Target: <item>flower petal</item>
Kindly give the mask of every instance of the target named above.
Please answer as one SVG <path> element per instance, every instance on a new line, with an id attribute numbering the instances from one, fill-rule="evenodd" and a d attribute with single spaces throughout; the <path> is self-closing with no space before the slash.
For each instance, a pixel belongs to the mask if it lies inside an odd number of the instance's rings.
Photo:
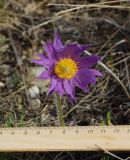
<path id="1" fill-rule="evenodd" d="M 48 57 L 44 54 L 38 53 L 40 54 L 36 54 L 42 59 L 48 59 Z"/>
<path id="2" fill-rule="evenodd" d="M 47 95 L 50 95 L 55 89 L 57 85 L 57 80 L 54 78 L 51 79 L 50 87 L 48 91 Z"/>
<path id="3" fill-rule="evenodd" d="M 34 59 L 32 60 L 31 61 L 31 62 L 39 65 L 43 65 L 45 63 L 40 59 Z"/>
<path id="4" fill-rule="evenodd" d="M 63 82 L 64 89 L 67 95 L 68 93 L 69 97 L 70 95 L 72 99 L 75 100 L 75 92 L 74 94 L 75 90 L 74 92 L 74 87 L 71 83 L 70 80 L 64 79 Z"/>
<path id="5" fill-rule="evenodd" d="M 38 54 L 35 56 L 39 56 L 41 58 L 39 59 L 35 59 L 31 60 L 31 62 L 39 65 L 43 65 L 44 63 L 44 61 L 48 61 L 48 59 L 46 55 L 42 54 Z"/>
<path id="6" fill-rule="evenodd" d="M 51 59 L 57 60 L 55 59 L 57 59 L 56 52 L 55 47 L 54 49 L 53 43 L 49 42 L 45 42 L 43 45 L 43 47 L 45 51 L 46 52 L 48 57 Z"/>
<path id="7" fill-rule="evenodd" d="M 83 51 L 84 51 L 90 47 L 87 45 L 81 45 L 74 43 L 72 44 L 70 44 L 65 47 L 64 52 L 64 56 L 66 57 L 70 57 L 75 59 L 79 58 L 79 57 Z"/>
<path id="8" fill-rule="evenodd" d="M 89 70 L 94 76 L 98 76 L 102 77 L 103 76 L 102 73 L 97 70 L 93 69 L 89 69 Z"/>
<path id="9" fill-rule="evenodd" d="M 89 93 L 90 91 L 88 87 L 88 83 L 87 85 L 86 82 L 79 80 L 81 79 L 77 76 L 76 76 L 73 81 L 74 81 L 74 84 L 85 92 Z"/>
<path id="10" fill-rule="evenodd" d="M 86 85 L 91 84 L 96 84 L 96 77 L 98 73 L 99 75 L 99 72 L 95 70 L 87 69 L 80 69 L 78 73 L 77 74 L 78 77 L 81 83 L 85 85 L 86 83 Z"/>
<path id="11" fill-rule="evenodd" d="M 84 57 L 78 59 L 80 69 L 82 67 L 86 67 L 87 68 L 91 67 L 95 64 L 100 60 L 101 60 L 101 57 L 94 55 L 90 55 L 92 56 Z"/>
<path id="12" fill-rule="evenodd" d="M 51 76 L 50 72 L 49 71 L 45 71 L 41 73 L 38 77 L 38 79 L 42 79 L 41 80 L 45 79 L 49 79 Z"/>
<path id="13" fill-rule="evenodd" d="M 57 50 L 63 48 L 64 48 L 63 44 L 61 40 L 61 38 L 58 32 L 56 31 L 55 30 L 54 37 L 54 43 L 53 43 L 55 50 Z"/>
<path id="14" fill-rule="evenodd" d="M 44 58 L 46 59 L 35 59 L 31 61 L 33 63 L 44 66 L 45 68 L 49 69 L 54 65 L 55 61 L 52 59 Z"/>
<path id="15" fill-rule="evenodd" d="M 58 83 L 55 89 L 55 92 L 58 92 L 59 95 L 62 96 L 66 93 L 65 92 L 63 85 L 63 82 L 61 81 L 59 82 Z"/>

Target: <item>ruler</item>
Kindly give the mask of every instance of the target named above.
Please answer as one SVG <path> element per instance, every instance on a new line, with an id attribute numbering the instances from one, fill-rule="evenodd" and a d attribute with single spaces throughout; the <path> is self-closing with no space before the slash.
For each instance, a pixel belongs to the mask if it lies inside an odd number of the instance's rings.
<path id="1" fill-rule="evenodd" d="M 117 151 L 130 151 L 130 125 L 121 125 L 119 126 L 87 126 L 83 127 L 79 126 L 73 127 L 40 127 L 32 128 L 34 127 L 26 128 L 0 128 L 0 150 L 1 152 L 6 151 L 18 151 L 22 152 L 25 151 L 92 151 L 99 150 L 100 147 L 104 150 Z"/>

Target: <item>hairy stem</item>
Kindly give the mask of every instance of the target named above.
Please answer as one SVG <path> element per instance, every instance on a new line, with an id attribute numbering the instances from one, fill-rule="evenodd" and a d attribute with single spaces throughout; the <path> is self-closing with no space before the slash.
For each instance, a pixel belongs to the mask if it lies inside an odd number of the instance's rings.
<path id="1" fill-rule="evenodd" d="M 58 120 L 59 122 L 59 126 L 65 126 L 64 122 L 64 118 L 63 114 L 62 105 L 61 97 L 57 94 L 56 95 L 56 99 L 57 105 L 56 103 L 57 113 Z"/>

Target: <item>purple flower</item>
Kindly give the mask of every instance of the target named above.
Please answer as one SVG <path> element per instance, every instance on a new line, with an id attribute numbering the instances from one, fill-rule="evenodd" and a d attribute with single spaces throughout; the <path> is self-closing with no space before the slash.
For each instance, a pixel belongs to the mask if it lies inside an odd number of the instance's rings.
<path id="1" fill-rule="evenodd" d="M 74 100 L 75 102 L 75 88 L 76 86 L 80 88 L 86 92 L 89 92 L 89 88 L 88 85 L 91 84 L 96 84 L 96 76 L 102 76 L 102 74 L 98 71 L 90 68 L 100 60 L 100 56 L 93 55 L 85 57 L 80 57 L 81 53 L 85 51 L 90 46 L 86 45 L 80 45 L 76 43 L 69 44 L 66 46 L 64 46 L 58 33 L 56 31 L 55 33 L 54 40 L 53 44 L 52 42 L 48 42 L 44 43 L 43 47 L 47 55 L 43 54 L 38 54 L 39 58 L 40 59 L 33 60 L 31 61 L 39 65 L 43 65 L 46 70 L 40 74 L 38 78 L 41 79 L 49 79 L 51 80 L 49 89 L 48 94 L 50 94 L 54 92 L 56 92 L 61 96 L 66 95 L 69 97 L 70 101 Z"/>

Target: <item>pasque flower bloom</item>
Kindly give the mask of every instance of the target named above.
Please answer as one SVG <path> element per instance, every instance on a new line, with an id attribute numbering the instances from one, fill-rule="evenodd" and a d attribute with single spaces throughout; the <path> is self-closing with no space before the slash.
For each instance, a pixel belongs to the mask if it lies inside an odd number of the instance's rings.
<path id="1" fill-rule="evenodd" d="M 85 92 L 89 92 L 89 88 L 88 85 L 91 84 L 96 84 L 96 76 L 102 76 L 102 75 L 98 70 L 92 69 L 92 66 L 97 63 L 100 59 L 100 57 L 95 55 L 88 56 L 84 57 L 80 57 L 83 52 L 90 46 L 86 45 L 81 45 L 76 43 L 72 43 L 65 46 L 64 46 L 58 33 L 59 32 L 55 32 L 54 38 L 54 42 L 47 42 L 43 44 L 43 49 L 44 47 L 45 54 L 38 54 L 39 58 L 40 59 L 35 59 L 31 61 L 39 65 L 42 65 L 47 70 L 40 74 L 38 78 L 41 79 L 50 79 L 50 87 L 48 91 L 48 95 L 54 92 L 57 92 L 60 96 L 67 95 L 71 101 L 76 99 L 75 98 L 75 88 L 76 86 L 85 91 Z"/>

